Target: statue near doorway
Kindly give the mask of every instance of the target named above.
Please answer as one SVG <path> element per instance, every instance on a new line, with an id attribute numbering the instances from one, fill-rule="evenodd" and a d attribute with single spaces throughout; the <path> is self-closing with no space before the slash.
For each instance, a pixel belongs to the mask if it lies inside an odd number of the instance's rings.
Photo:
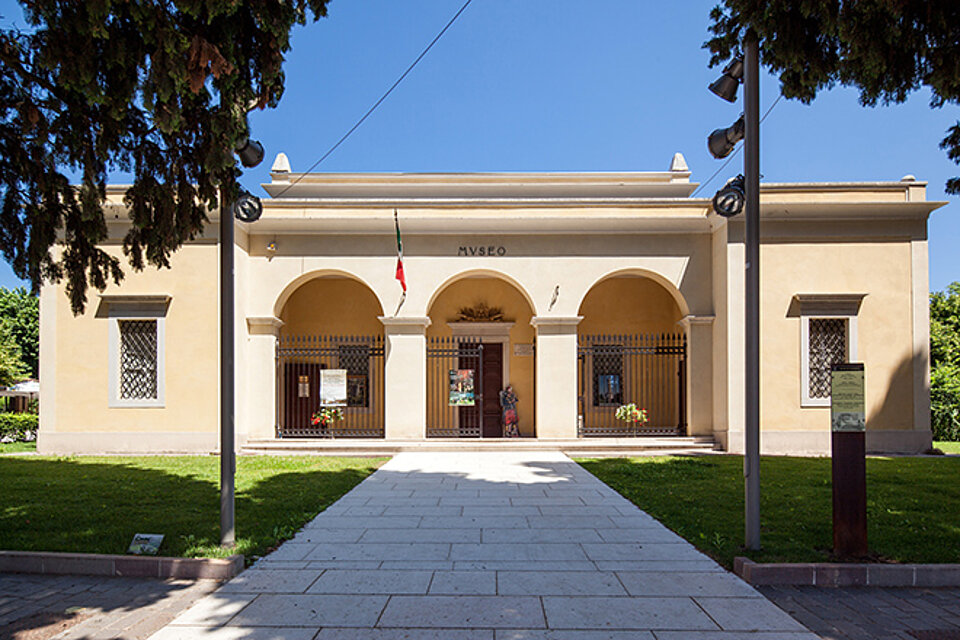
<path id="1" fill-rule="evenodd" d="M 518 417 L 516 407 L 518 400 L 517 396 L 513 389 L 512 385 L 508 384 L 507 387 L 500 391 L 499 396 L 502 411 L 503 436 L 509 438 L 515 438 L 520 436 L 518 426 Z"/>

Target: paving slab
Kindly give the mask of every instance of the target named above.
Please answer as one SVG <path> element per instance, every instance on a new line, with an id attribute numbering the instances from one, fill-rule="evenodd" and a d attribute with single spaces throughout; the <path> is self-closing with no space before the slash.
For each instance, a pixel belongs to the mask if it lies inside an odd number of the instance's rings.
<path id="1" fill-rule="evenodd" d="M 470 571 L 463 570 L 459 571 L 435 571 L 429 589 L 429 593 L 435 595 L 497 595 L 497 571 Z"/>
<path id="2" fill-rule="evenodd" d="M 314 640 L 494 640 L 493 632 L 489 630 L 475 629 L 435 629 L 417 628 L 395 629 L 360 629 L 338 628 L 325 628 L 320 631 Z"/>
<path id="3" fill-rule="evenodd" d="M 433 575 L 432 571 L 376 569 L 378 570 L 327 570 L 307 589 L 307 593 L 330 594 L 426 594 Z"/>
<path id="4" fill-rule="evenodd" d="M 638 630 L 674 629 L 687 630 L 720 630 L 719 626 L 690 598 L 576 597 L 562 596 L 558 597 L 548 596 L 543 598 L 543 605 L 549 627 L 560 629 L 605 629 Z"/>
<path id="5" fill-rule="evenodd" d="M 528 594 L 549 595 L 581 595 L 585 596 L 628 595 L 625 589 L 614 572 L 584 571 L 557 571 L 551 572 L 535 571 L 501 571 L 497 573 L 498 592 L 502 595 L 524 595 Z"/>
<path id="6" fill-rule="evenodd" d="M 654 633 L 647 631 L 596 631 L 578 630 L 574 631 L 566 630 L 510 630 L 496 631 L 495 640 L 656 640 Z"/>
<path id="7" fill-rule="evenodd" d="M 540 598 L 533 596 L 506 597 L 502 596 L 398 596 L 391 598 L 377 626 L 384 627 L 439 627 L 492 629 L 501 628 L 535 628 L 545 626 L 543 610 Z"/>
<path id="8" fill-rule="evenodd" d="M 400 454 L 376 471 L 279 549 L 172 621 L 154 640 L 179 640 L 183 638 L 235 639 L 396 640 L 660 640 L 664 638 L 780 640 L 816 639 L 790 616 L 563 455 L 555 452 L 435 452 Z"/>
<path id="9" fill-rule="evenodd" d="M 316 630 L 323 626 L 374 627 L 389 598 L 385 595 L 312 595 L 264 594 L 259 596 L 240 611 L 228 622 L 228 626 L 243 627 L 312 627 Z"/>
<path id="10" fill-rule="evenodd" d="M 692 596 L 747 597 L 759 598 L 763 597 L 751 587 L 736 576 L 726 572 L 688 572 L 666 571 L 617 571 L 617 576 L 630 596 Z"/>
<path id="11" fill-rule="evenodd" d="M 308 569 L 287 570 L 277 569 L 250 569 L 235 578 L 221 588 L 221 593 L 304 593 L 322 574 L 324 570 Z"/>
<path id="12" fill-rule="evenodd" d="M 777 607 L 771 607 L 769 601 L 761 598 L 715 597 L 696 597 L 695 601 L 723 630 L 734 631 L 806 631 L 805 627 Z"/>
<path id="13" fill-rule="evenodd" d="M 150 640 L 197 640 L 201 638 L 205 640 L 312 640 L 316 633 L 316 629 L 287 627 L 283 628 L 273 628 L 265 627 L 250 629 L 235 627 L 223 627 L 215 629 L 210 629 L 203 627 L 177 627 L 169 626 L 152 636 Z"/>

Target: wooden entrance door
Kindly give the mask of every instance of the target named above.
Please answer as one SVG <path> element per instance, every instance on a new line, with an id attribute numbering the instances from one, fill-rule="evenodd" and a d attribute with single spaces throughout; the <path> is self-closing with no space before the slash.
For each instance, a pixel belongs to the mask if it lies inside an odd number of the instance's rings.
<path id="1" fill-rule="evenodd" d="M 284 367 L 284 387 L 283 422 L 284 429 L 292 432 L 312 430 L 312 414 L 319 409 L 319 392 L 320 372 L 323 366 L 316 363 L 300 362 L 298 363 L 286 363 Z"/>
<path id="2" fill-rule="evenodd" d="M 502 376 L 503 364 L 503 343 L 483 343 L 482 385 L 483 393 L 482 409 L 482 438 L 493 438 L 502 437 L 501 412 L 499 401 L 499 394 L 503 384 Z"/>

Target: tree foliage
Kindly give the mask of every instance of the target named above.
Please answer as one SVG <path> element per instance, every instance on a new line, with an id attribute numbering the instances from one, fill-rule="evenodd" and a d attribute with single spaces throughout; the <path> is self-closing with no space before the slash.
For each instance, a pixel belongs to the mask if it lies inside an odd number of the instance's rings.
<path id="1" fill-rule="evenodd" d="M 19 349 L 20 357 L 28 375 L 34 378 L 39 378 L 39 298 L 21 287 L 11 290 L 0 287 L 0 323 L 8 329 L 11 337 Z"/>
<path id="2" fill-rule="evenodd" d="M 282 66 L 292 26 L 326 15 L 327 0 L 84 0 L 22 0 L 30 31 L 0 30 L 0 248 L 18 276 L 30 280 L 35 291 L 42 280 L 65 280 L 74 313 L 84 309 L 88 285 L 102 290 L 110 280 L 119 283 L 123 276 L 120 261 L 97 246 L 108 235 L 103 211 L 108 170 L 117 169 L 133 173 L 133 184 L 124 198 L 133 222 L 123 241 L 123 252 L 134 269 L 169 266 L 170 255 L 202 230 L 206 209 L 216 207 L 218 186 L 226 185 L 229 197 L 236 194 L 233 149 L 247 137 L 246 110 L 276 106 L 285 88 Z M 63 251 L 52 252 L 60 234 Z M 71 185 L 68 174 L 78 176 L 79 185 Z"/>
<path id="3" fill-rule="evenodd" d="M 28 369 L 22 360 L 20 350 L 7 324 L 0 323 L 0 386 L 9 386 L 26 378 L 29 374 Z"/>
<path id="4" fill-rule="evenodd" d="M 760 59 L 762 64 L 779 76 L 784 96 L 810 103 L 821 89 L 832 87 L 837 83 L 859 88 L 861 104 L 871 106 L 903 102 L 909 94 L 923 86 L 930 87 L 932 107 L 960 103 L 960 3 L 955 0 L 772 0 L 765 2 L 746 0 L 725 0 L 711 11 L 713 37 L 704 45 L 712 52 L 711 66 L 737 55 L 746 30 L 752 29 L 760 39 Z M 960 125 L 959 121 L 950 127 L 940 145 L 954 163 L 960 164 Z M 960 194 L 960 177 L 947 181 L 947 192 Z"/>
<path id="5" fill-rule="evenodd" d="M 952 282 L 944 292 L 933 292 L 930 297 L 931 392 L 931 417 L 935 440 L 960 441 L 960 282 Z"/>

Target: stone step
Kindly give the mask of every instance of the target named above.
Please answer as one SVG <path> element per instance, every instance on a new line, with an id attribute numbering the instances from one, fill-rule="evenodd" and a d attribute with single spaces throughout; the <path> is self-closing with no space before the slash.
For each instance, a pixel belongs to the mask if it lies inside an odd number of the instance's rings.
<path id="1" fill-rule="evenodd" d="M 261 439 L 249 440 L 241 447 L 240 454 L 264 454 L 293 455 L 297 454 L 324 455 L 388 456 L 410 451 L 560 451 L 572 456 L 624 456 L 684 453 L 709 453 L 716 450 L 715 441 L 711 437 L 696 436 L 690 437 L 587 438 L 581 439 L 442 439 L 420 440 L 350 439 Z"/>

